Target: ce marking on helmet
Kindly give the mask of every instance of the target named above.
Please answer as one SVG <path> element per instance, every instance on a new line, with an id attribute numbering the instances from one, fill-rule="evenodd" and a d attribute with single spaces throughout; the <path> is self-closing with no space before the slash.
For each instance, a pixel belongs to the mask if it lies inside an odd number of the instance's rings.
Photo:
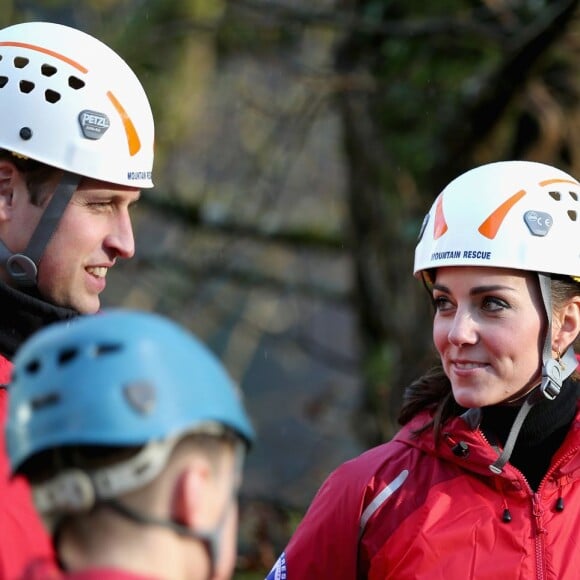
<path id="1" fill-rule="evenodd" d="M 553 219 L 551 215 L 547 213 L 538 211 L 527 211 L 524 215 L 524 220 L 532 235 L 543 237 L 548 233 L 553 224 Z"/>

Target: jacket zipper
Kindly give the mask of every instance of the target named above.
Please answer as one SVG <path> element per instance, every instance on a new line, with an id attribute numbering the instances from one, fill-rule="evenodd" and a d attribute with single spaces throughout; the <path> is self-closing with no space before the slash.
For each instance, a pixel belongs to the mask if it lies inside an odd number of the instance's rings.
<path id="1" fill-rule="evenodd" d="M 544 481 L 562 464 L 570 457 L 577 453 L 580 448 L 578 446 L 570 450 L 553 465 L 545 474 L 536 492 L 533 491 L 525 475 L 519 470 L 513 466 L 520 474 L 531 492 L 532 510 L 532 515 L 535 526 L 534 542 L 536 561 L 536 575 L 538 580 L 544 580 L 545 576 L 544 571 L 544 536 L 547 532 L 542 523 L 543 508 L 541 507 L 540 494 Z M 497 447 L 490 443 L 481 429 L 476 430 L 486 443 L 493 448 Z"/>
<path id="2" fill-rule="evenodd" d="M 538 580 L 543 580 L 545 576 L 544 573 L 544 537 L 546 530 L 542 524 L 542 517 L 543 511 L 540 503 L 540 499 L 538 493 L 534 493 L 532 496 L 532 512 L 535 525 L 535 533 L 534 537 L 536 560 L 536 575 Z"/>
<path id="3" fill-rule="evenodd" d="M 536 573 L 538 580 L 542 580 L 545 578 L 544 553 L 544 538 L 547 531 L 542 522 L 543 511 L 540 499 L 540 492 L 546 479 L 562 464 L 571 456 L 578 452 L 579 447 L 575 447 L 562 457 L 545 474 L 536 492 L 532 494 L 532 513 L 535 524 L 535 537 L 534 541 L 535 545 L 536 563 Z M 520 472 L 528 487 L 531 491 L 531 487 L 524 474 Z"/>

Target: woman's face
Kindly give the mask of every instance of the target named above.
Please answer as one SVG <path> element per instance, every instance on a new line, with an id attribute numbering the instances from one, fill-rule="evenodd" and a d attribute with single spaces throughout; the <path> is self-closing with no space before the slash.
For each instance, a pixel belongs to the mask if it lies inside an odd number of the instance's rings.
<path id="1" fill-rule="evenodd" d="M 450 379 L 454 397 L 458 404 L 467 408 L 487 406 L 519 398 L 540 382 L 543 338 L 547 324 L 536 274 L 515 270 L 484 267 L 444 267 L 437 269 L 432 295 L 436 309 L 433 328 L 434 343 L 440 355 L 445 373 Z"/>

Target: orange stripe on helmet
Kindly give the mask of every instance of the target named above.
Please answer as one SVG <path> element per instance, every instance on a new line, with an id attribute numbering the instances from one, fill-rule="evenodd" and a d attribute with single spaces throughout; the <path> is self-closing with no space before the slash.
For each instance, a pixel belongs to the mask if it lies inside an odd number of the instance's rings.
<path id="1" fill-rule="evenodd" d="M 444 196 L 440 195 L 437 201 L 436 209 L 435 213 L 434 230 L 434 239 L 437 239 L 446 233 L 448 227 L 444 216 L 442 204 L 443 197 Z"/>
<path id="2" fill-rule="evenodd" d="M 130 155 L 133 156 L 141 149 L 141 143 L 136 129 L 129 116 L 121 104 L 110 91 L 106 94 L 119 114 L 122 120 L 126 135 Z"/>
<path id="3" fill-rule="evenodd" d="M 51 50 L 35 45 L 27 43 L 11 41 L 4 41 L 0 42 L 0 46 L 8 46 L 15 47 L 24 48 L 45 54 L 49 55 L 68 64 L 72 66 L 78 70 L 83 73 L 87 73 L 88 69 L 77 62 L 61 54 Z"/>
<path id="4" fill-rule="evenodd" d="M 578 181 L 566 179 L 557 178 L 555 179 L 545 180 L 540 182 L 539 185 L 543 187 L 544 186 L 551 185 L 557 183 L 567 183 L 575 185 L 579 185 Z"/>
<path id="5" fill-rule="evenodd" d="M 508 213 L 512 208 L 522 197 L 526 195 L 526 190 L 520 190 L 503 203 L 495 210 L 488 217 L 480 226 L 478 230 L 481 234 L 489 239 L 494 239 Z"/>

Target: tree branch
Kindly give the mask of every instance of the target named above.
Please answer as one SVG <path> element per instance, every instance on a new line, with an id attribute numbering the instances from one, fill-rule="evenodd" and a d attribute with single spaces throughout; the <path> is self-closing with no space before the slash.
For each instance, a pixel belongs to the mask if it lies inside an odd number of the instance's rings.
<path id="1" fill-rule="evenodd" d="M 289 246 L 297 249 L 302 248 L 321 251 L 344 253 L 349 250 L 345 237 L 339 232 L 328 231 L 306 226 L 274 230 L 269 227 L 262 226 L 257 218 L 255 223 L 249 224 L 236 222 L 235 218 L 231 216 L 215 221 L 211 221 L 205 218 L 202 210 L 203 204 L 181 203 L 175 200 L 175 196 L 166 193 L 161 196 L 148 195 L 145 191 L 140 199 L 140 204 L 172 220 L 202 232 L 215 232 L 233 237 L 256 240 L 266 243 L 276 243 Z"/>
<path id="2" fill-rule="evenodd" d="M 567 26 L 575 14 L 579 0 L 565 0 L 560 2 L 550 4 L 537 18 L 515 41 L 509 55 L 502 62 L 499 68 L 490 75 L 488 79 L 481 82 L 482 90 L 456 114 L 452 122 L 442 130 L 444 135 L 453 137 L 440 140 L 447 147 L 442 147 L 442 157 L 437 165 L 442 171 L 435 170 L 434 178 L 436 192 L 452 178 L 467 169 L 464 165 L 465 161 L 470 158 L 469 152 L 474 150 L 495 127 L 514 96 L 521 88 L 542 56 L 564 35 Z"/>

